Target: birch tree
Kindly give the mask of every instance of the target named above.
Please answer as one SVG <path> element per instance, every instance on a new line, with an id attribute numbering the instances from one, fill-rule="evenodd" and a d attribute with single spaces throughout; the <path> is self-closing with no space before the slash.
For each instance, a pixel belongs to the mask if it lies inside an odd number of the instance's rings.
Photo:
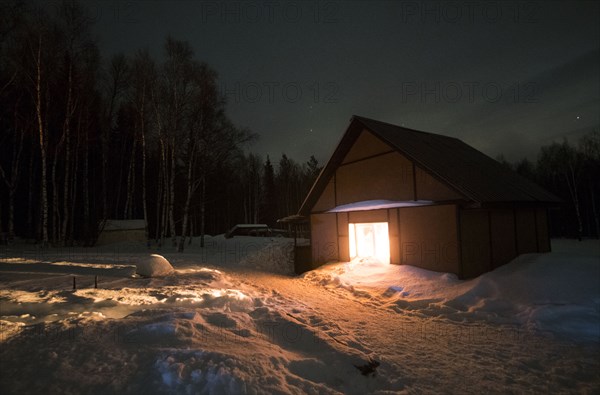
<path id="1" fill-rule="evenodd" d="M 135 139 L 139 138 L 141 146 L 142 163 L 141 176 L 142 198 L 143 215 L 145 226 L 145 238 L 149 241 L 148 216 L 147 193 L 146 181 L 147 182 L 146 164 L 147 160 L 147 148 L 146 144 L 150 114 L 151 114 L 149 103 L 151 98 L 151 91 L 156 79 L 156 72 L 154 62 L 147 51 L 138 51 L 133 59 L 131 67 L 131 80 L 129 98 L 136 112 L 135 133 Z"/>

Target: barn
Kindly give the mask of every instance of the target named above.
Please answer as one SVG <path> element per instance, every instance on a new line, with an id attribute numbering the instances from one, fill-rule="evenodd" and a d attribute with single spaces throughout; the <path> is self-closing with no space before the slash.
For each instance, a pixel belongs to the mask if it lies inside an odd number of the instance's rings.
<path id="1" fill-rule="evenodd" d="M 341 140 L 304 201 L 299 214 L 310 218 L 311 236 L 311 269 L 330 261 L 348 261 L 356 257 L 374 257 L 385 263 L 411 265 L 430 270 L 454 273 L 461 278 L 473 277 L 507 263 L 520 254 L 550 251 L 547 210 L 560 203 L 558 198 L 477 150 L 456 138 L 414 130 L 354 115 Z"/>

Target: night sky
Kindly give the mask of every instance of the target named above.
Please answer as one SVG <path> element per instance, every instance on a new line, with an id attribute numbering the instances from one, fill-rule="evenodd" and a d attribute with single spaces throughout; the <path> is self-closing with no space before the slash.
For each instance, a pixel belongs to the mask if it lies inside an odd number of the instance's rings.
<path id="1" fill-rule="evenodd" d="M 248 127 L 261 137 L 249 150 L 278 159 L 283 152 L 302 162 L 313 154 L 321 161 L 326 161 L 346 128 L 352 115 L 357 114 L 416 129 L 458 137 L 493 157 L 502 153 L 512 162 L 526 155 L 533 159 L 540 146 L 566 136 L 574 139 L 599 125 L 600 91 L 600 3 L 567 1 L 498 2 L 460 1 L 456 2 L 370 1 L 247 1 L 243 2 L 191 1 L 100 1 L 87 3 L 96 24 L 95 31 L 105 57 L 117 52 L 132 54 L 139 48 L 148 48 L 157 59 L 162 55 L 164 39 L 168 34 L 191 43 L 198 59 L 206 62 L 218 71 L 223 94 L 227 97 L 229 115 L 236 125 Z"/>

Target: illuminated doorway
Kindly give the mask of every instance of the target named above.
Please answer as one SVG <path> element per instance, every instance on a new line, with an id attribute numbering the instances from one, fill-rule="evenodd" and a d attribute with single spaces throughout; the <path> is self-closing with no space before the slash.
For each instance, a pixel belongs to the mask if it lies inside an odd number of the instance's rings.
<path id="1" fill-rule="evenodd" d="M 365 258 L 374 258 L 383 263 L 390 264 L 390 250 L 388 230 L 388 222 L 381 222 L 379 223 L 349 223 L 349 250 L 351 259 L 356 257 Z"/>

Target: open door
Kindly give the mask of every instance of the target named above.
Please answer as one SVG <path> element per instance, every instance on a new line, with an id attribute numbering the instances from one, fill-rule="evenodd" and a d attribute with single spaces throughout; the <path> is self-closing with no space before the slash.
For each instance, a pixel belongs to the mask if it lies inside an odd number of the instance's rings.
<path id="1" fill-rule="evenodd" d="M 378 223 L 349 223 L 349 250 L 351 259 L 356 257 L 365 258 L 374 258 L 383 263 L 390 264 L 390 247 L 388 229 L 388 222 L 380 222 Z"/>

